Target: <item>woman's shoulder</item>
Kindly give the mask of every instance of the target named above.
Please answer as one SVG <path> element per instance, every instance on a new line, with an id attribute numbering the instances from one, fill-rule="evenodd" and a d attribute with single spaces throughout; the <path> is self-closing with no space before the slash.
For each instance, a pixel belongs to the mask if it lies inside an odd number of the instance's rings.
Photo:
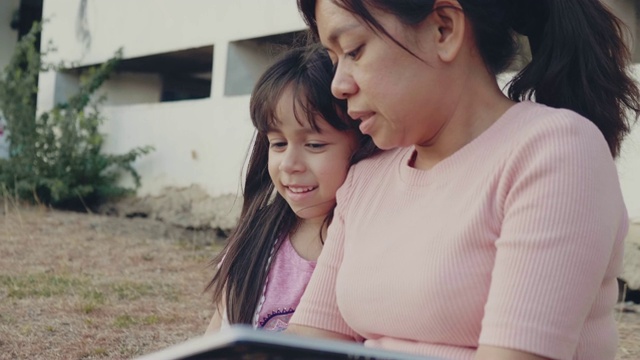
<path id="1" fill-rule="evenodd" d="M 531 147 L 538 147 L 542 150 L 552 143 L 554 148 L 563 148 L 569 151 L 580 151 L 584 150 L 604 152 L 609 153 L 609 148 L 603 134 L 593 122 L 572 110 L 555 108 L 529 101 L 525 101 L 515 105 L 514 111 L 509 112 L 507 121 L 502 122 L 505 129 L 503 135 L 515 149 Z"/>
<path id="2" fill-rule="evenodd" d="M 554 108 L 528 101 L 517 104 L 519 109 L 511 114 L 511 118 L 502 124 L 507 129 L 502 135 L 509 140 L 504 143 L 509 159 L 519 162 L 546 159 L 555 163 L 560 163 L 560 159 L 567 161 L 578 161 L 578 159 L 591 159 L 592 162 L 601 164 L 613 162 L 609 147 L 603 134 L 593 122 L 572 110 Z"/>
<path id="3" fill-rule="evenodd" d="M 516 127 L 522 129 L 522 135 L 533 135 L 540 132 L 545 133 L 551 133 L 559 136 L 580 133 L 591 136 L 603 137 L 600 131 L 593 122 L 578 113 L 568 109 L 556 108 L 529 101 L 525 101 L 515 105 L 519 108 L 514 113 L 511 120 Z"/>

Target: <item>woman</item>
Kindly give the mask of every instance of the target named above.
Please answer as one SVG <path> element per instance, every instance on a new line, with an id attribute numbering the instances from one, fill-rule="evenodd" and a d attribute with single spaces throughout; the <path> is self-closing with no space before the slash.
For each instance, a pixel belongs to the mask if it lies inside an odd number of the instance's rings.
<path id="1" fill-rule="evenodd" d="M 366 345 L 451 359 L 614 359 L 618 335 L 612 311 L 617 297 L 616 277 L 621 267 L 623 239 L 629 226 L 613 160 L 629 127 L 624 114 L 640 112 L 638 88 L 625 71 L 630 55 L 622 40 L 622 24 L 597 0 L 439 0 L 423 1 L 341 0 L 297 1 L 304 18 L 329 53 L 336 68 L 331 92 L 348 103 L 349 116 L 360 121 L 360 131 L 370 135 L 378 147 L 391 150 L 353 166 L 336 197 L 338 206 L 313 277 L 290 324 L 291 332 L 362 342 Z M 515 77 L 505 97 L 496 83 L 496 75 L 506 69 L 515 54 L 514 30 L 528 37 L 534 60 Z"/>

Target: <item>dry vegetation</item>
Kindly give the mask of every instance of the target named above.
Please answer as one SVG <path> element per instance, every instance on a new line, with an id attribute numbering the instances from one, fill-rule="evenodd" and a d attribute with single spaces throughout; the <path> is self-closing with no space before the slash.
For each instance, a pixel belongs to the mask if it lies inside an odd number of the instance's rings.
<path id="1" fill-rule="evenodd" d="M 118 218 L 47 210 L 43 208 L 5 206 L 0 215 L 0 245 L 0 359 L 126 359 L 151 352 L 202 334 L 210 316 L 210 302 L 202 290 L 211 272 L 206 262 L 220 247 L 220 241 L 212 241 L 216 234 L 178 230 L 152 220 Z"/>
<path id="2" fill-rule="evenodd" d="M 201 334 L 206 327 L 211 312 L 208 297 L 202 291 L 211 271 L 206 265 L 210 256 L 220 249 L 221 242 L 214 234 L 180 230 L 148 219 L 128 219 L 55 211 L 39 207 L 22 207 L 5 200 L 0 207 L 0 359 L 127 359 L 172 345 Z M 640 359 L 640 315 L 635 312 L 618 312 L 621 340 L 617 359 Z M 638 306 L 629 306 L 626 311 L 635 310 Z"/>

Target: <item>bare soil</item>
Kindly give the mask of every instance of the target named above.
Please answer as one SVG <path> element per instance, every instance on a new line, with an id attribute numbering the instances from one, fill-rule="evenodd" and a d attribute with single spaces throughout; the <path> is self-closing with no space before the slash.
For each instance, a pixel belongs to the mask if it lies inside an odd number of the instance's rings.
<path id="1" fill-rule="evenodd" d="M 209 259 L 220 250 L 223 241 L 215 231 L 190 231 L 149 219 L 132 219 L 56 211 L 40 207 L 24 207 L 4 200 L 0 205 L 0 359 L 127 359 L 163 348 L 203 334 L 211 314 L 210 296 L 202 291 L 213 271 L 207 265 Z M 621 304 L 617 313 L 621 341 L 617 359 L 640 359 L 640 306 Z"/>

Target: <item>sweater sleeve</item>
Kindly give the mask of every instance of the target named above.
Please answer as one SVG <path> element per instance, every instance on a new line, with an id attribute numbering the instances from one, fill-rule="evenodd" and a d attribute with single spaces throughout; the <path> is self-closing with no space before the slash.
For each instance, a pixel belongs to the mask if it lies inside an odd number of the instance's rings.
<path id="1" fill-rule="evenodd" d="M 496 242 L 496 255 L 479 343 L 521 350 L 556 359 L 572 359 L 587 316 L 593 316 L 594 303 L 600 301 L 615 304 L 618 289 L 611 268 L 610 261 L 628 227 L 626 212 L 620 191 L 616 169 L 608 148 L 599 130 L 590 123 L 569 112 L 560 112 L 558 118 L 542 120 L 546 129 L 534 125 L 526 140 L 522 141 L 507 163 L 501 191 L 503 221 L 500 236 Z M 602 319 L 611 315 L 609 306 L 603 307 Z M 604 286 L 606 296 L 600 298 Z"/>
<path id="2" fill-rule="evenodd" d="M 290 323 L 331 331 L 351 337 L 357 341 L 361 341 L 360 337 L 346 324 L 338 308 L 336 296 L 336 281 L 343 257 L 345 232 L 345 214 L 352 187 L 354 167 L 352 167 L 344 183 L 337 192 L 336 197 L 337 203 L 332 221 L 328 229 L 327 236 L 324 246 L 311 279 L 292 318 Z"/>

